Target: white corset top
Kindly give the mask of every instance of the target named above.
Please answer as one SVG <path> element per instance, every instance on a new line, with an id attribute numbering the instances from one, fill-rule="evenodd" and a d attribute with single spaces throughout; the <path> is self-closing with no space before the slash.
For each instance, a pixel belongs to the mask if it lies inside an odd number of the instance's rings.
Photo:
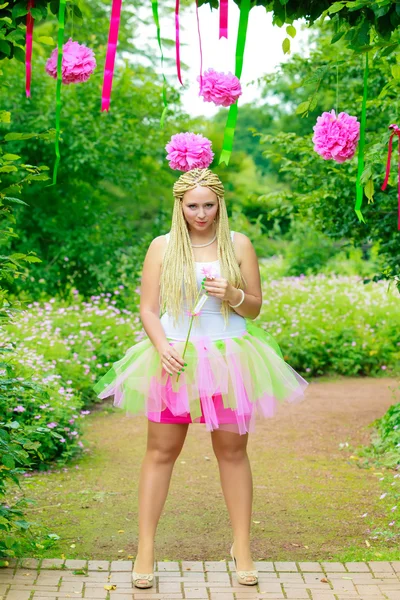
<path id="1" fill-rule="evenodd" d="M 221 307 L 222 301 L 214 296 L 209 296 L 202 308 L 200 314 L 194 318 L 192 329 L 190 334 L 190 338 L 206 335 L 212 340 L 229 338 L 243 335 L 246 331 L 246 323 L 244 318 L 233 311 L 229 314 L 226 327 L 225 329 L 224 318 L 221 312 Z M 166 311 L 161 318 L 161 322 L 167 338 L 174 340 L 186 340 L 190 322 L 190 318 L 185 311 L 190 309 L 187 305 L 186 298 L 184 298 L 184 313 L 179 320 L 177 326 L 173 325 L 172 318 Z M 221 274 L 219 260 L 214 261 L 202 262 L 195 262 L 196 272 L 196 277 L 198 288 L 200 288 L 204 275 L 202 271 L 203 267 L 212 267 L 216 272 L 219 277 Z M 234 231 L 231 231 L 231 239 L 233 240 Z M 169 232 L 166 236 L 168 242 L 169 236 Z"/>

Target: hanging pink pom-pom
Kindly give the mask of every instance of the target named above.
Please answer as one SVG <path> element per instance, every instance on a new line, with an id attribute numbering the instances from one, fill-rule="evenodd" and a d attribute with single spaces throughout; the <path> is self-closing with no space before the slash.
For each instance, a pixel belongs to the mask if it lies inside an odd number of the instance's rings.
<path id="1" fill-rule="evenodd" d="M 226 107 L 234 104 L 242 93 L 242 90 L 239 78 L 231 73 L 226 74 L 222 72 L 219 73 L 210 68 L 202 75 L 202 88 L 199 95 L 203 96 L 204 101 L 211 102 L 218 106 L 222 106 Z M 199 76 L 196 80 L 200 81 Z"/>
<path id="2" fill-rule="evenodd" d="M 314 146 L 314 150 L 326 160 L 332 159 L 340 163 L 352 158 L 355 153 L 360 134 L 360 124 L 355 117 L 341 111 L 337 117 L 333 108 L 330 112 L 325 112 L 317 118 L 317 122 L 313 129 L 315 133 L 312 139 Z"/>
<path id="3" fill-rule="evenodd" d="M 96 63 L 93 51 L 84 45 L 74 41 L 70 38 L 63 46 L 62 67 L 62 83 L 67 84 L 84 82 L 88 80 L 96 67 Z M 46 63 L 46 72 L 55 79 L 57 78 L 57 65 L 58 49 L 55 48 Z"/>
<path id="4" fill-rule="evenodd" d="M 213 160 L 214 154 L 211 149 L 211 141 L 199 134 L 195 134 L 190 132 L 176 134 L 172 136 L 170 141 L 165 148 L 168 151 L 167 158 L 170 162 L 169 164 L 172 169 L 184 171 L 189 171 L 195 168 L 205 168 L 209 166 Z"/>

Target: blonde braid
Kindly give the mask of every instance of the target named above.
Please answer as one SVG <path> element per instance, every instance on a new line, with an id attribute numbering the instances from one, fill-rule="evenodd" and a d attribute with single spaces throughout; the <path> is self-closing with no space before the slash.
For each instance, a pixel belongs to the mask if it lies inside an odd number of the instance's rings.
<path id="1" fill-rule="evenodd" d="M 185 293 L 188 307 L 192 308 L 198 293 L 195 266 L 195 259 L 191 244 L 187 225 L 182 208 L 182 202 L 184 194 L 198 185 L 207 187 L 215 193 L 218 199 L 219 207 L 216 218 L 216 229 L 218 244 L 217 252 L 221 271 L 221 276 L 226 278 L 234 287 L 244 288 L 246 284 L 235 255 L 230 233 L 229 223 L 224 196 L 224 188 L 218 176 L 207 168 L 205 169 L 196 169 L 183 173 L 175 183 L 173 187 L 174 203 L 170 236 L 163 260 L 160 279 L 160 304 L 161 312 L 167 311 L 172 316 L 175 327 L 179 318 L 183 313 L 183 292 Z M 222 301 L 221 309 L 226 327 L 231 309 L 227 301 Z"/>

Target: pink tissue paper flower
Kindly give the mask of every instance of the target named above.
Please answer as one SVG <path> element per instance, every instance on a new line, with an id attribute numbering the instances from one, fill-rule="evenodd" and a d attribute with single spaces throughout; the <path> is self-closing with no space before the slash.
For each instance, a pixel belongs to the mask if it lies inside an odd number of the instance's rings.
<path id="1" fill-rule="evenodd" d="M 209 166 L 213 160 L 214 154 L 211 149 L 211 141 L 199 134 L 195 134 L 190 132 L 176 134 L 172 136 L 170 141 L 165 147 L 168 153 L 166 158 L 170 161 L 169 165 L 172 169 L 184 171 L 186 172 L 196 168 L 205 168 Z"/>
<path id="2" fill-rule="evenodd" d="M 217 106 L 222 106 L 226 107 L 234 104 L 242 93 L 240 81 L 237 77 L 230 72 L 226 74 L 222 72 L 219 73 L 210 68 L 202 74 L 202 86 L 199 95 L 203 96 L 205 102 L 212 102 Z M 200 76 L 196 79 L 200 82 Z"/>
<path id="3" fill-rule="evenodd" d="M 216 278 L 218 274 L 216 270 L 212 267 L 211 266 L 209 267 L 202 267 L 201 271 L 203 275 L 207 278 L 211 279 L 215 279 Z"/>
<path id="4" fill-rule="evenodd" d="M 312 139 L 314 146 L 314 150 L 326 160 L 332 159 L 340 163 L 346 161 L 354 156 L 359 138 L 360 132 L 360 124 L 355 117 L 343 112 L 336 116 L 334 108 L 329 112 L 325 112 L 317 118 L 317 122 L 313 129 L 315 133 Z"/>
<path id="5" fill-rule="evenodd" d="M 87 81 L 94 70 L 96 66 L 96 62 L 93 51 L 84 45 L 74 41 L 70 38 L 63 46 L 62 68 L 62 83 L 66 84 L 83 82 Z M 58 49 L 55 48 L 46 63 L 46 72 L 55 79 L 57 78 L 57 67 Z"/>

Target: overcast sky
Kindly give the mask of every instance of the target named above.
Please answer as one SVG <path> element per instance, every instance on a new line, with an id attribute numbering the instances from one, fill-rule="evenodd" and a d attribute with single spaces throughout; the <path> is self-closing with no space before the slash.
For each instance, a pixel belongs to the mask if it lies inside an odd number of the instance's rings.
<path id="1" fill-rule="evenodd" d="M 281 28 L 272 25 L 272 14 L 266 12 L 265 8 L 257 6 L 250 11 L 241 82 L 243 91 L 238 104 L 257 100 L 259 96 L 257 85 L 248 85 L 251 81 L 274 71 L 276 66 L 288 59 L 288 55 L 283 55 L 282 42 L 286 35 L 285 26 Z M 180 20 L 181 60 L 189 66 L 189 71 L 182 74 L 183 88 L 177 79 L 175 67 L 165 67 L 165 73 L 169 83 L 181 91 L 184 109 L 193 116 L 203 115 L 210 116 L 216 113 L 218 108 L 198 96 L 199 84 L 196 80 L 200 71 L 200 58 L 195 3 L 193 2 L 191 7 L 181 12 Z M 223 38 L 219 41 L 219 11 L 204 5 L 199 8 L 200 27 L 203 56 L 203 71 L 210 68 L 220 71 L 234 73 L 236 42 L 239 14 L 239 10 L 236 4 L 231 0 L 229 1 L 228 40 Z M 303 56 L 308 56 L 307 40 L 308 30 L 300 31 L 301 23 L 294 23 L 297 30 L 296 38 L 291 39 L 291 53 L 300 51 Z M 174 14 L 160 16 L 161 38 L 175 39 Z M 151 26 L 144 28 L 142 34 L 152 46 L 159 57 L 155 25 Z M 163 46 L 164 56 L 175 59 L 175 48 Z"/>

